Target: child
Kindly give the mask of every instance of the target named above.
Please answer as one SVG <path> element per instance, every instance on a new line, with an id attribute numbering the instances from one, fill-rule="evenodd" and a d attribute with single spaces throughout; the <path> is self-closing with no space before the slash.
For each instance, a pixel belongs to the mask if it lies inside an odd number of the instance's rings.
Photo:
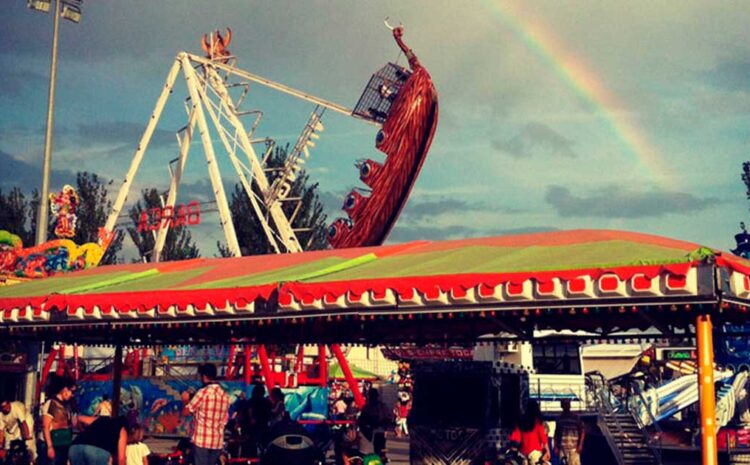
<path id="1" fill-rule="evenodd" d="M 148 465 L 148 456 L 150 453 L 148 446 L 142 442 L 144 434 L 142 426 L 136 424 L 129 427 L 128 432 L 128 438 L 126 450 L 127 465 Z"/>

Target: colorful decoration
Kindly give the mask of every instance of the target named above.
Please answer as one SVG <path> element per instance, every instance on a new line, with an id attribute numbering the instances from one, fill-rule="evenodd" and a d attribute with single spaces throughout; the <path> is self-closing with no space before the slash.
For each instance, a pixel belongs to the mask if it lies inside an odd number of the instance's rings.
<path id="1" fill-rule="evenodd" d="M 438 121 L 438 96 L 429 74 L 412 51 L 402 41 L 404 27 L 400 26 L 394 28 L 389 26 L 397 43 L 408 59 L 411 71 L 393 64 L 389 64 L 373 75 L 354 112 L 358 116 L 384 123 L 376 138 L 376 148 L 386 154 L 387 160 L 382 164 L 372 160 L 364 160 L 359 163 L 360 178 L 371 190 L 369 197 L 356 189 L 346 197 L 343 208 L 350 218 L 339 218 L 329 226 L 329 242 L 335 248 L 343 248 L 379 245 L 384 242 L 398 218 L 429 150 Z"/>
<path id="2" fill-rule="evenodd" d="M 206 57 L 212 59 L 221 59 L 221 61 L 226 61 L 226 59 L 230 54 L 228 47 L 231 42 L 232 36 L 232 32 L 231 28 L 227 27 L 226 35 L 223 37 L 218 29 L 209 35 L 204 34 L 201 42 L 202 48 L 206 54 Z"/>
<path id="3" fill-rule="evenodd" d="M 65 185 L 62 190 L 56 194 L 50 194 L 51 212 L 56 217 L 54 234 L 59 238 L 71 238 L 75 236 L 75 231 L 77 222 L 76 209 L 80 202 L 80 199 L 75 189 L 69 185 Z"/>
<path id="4" fill-rule="evenodd" d="M 7 231 L 0 230 L 0 275 L 12 275 L 23 278 L 43 278 L 61 272 L 66 272 L 79 270 L 97 266 L 101 260 L 106 249 L 114 235 L 108 234 L 100 227 L 98 243 L 87 243 L 79 246 L 69 239 L 55 239 L 38 246 L 24 248 L 21 239 L 17 236 Z"/>

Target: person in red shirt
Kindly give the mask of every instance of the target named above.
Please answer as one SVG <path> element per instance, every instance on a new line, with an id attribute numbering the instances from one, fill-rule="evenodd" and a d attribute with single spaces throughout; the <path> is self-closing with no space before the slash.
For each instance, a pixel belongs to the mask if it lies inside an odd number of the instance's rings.
<path id="1" fill-rule="evenodd" d="M 530 401 L 527 405 L 526 410 L 519 423 L 512 433 L 509 440 L 518 443 L 520 452 L 528 461 L 529 465 L 545 464 L 549 462 L 550 458 L 550 454 L 548 448 L 548 440 L 539 406 L 536 401 Z"/>
<path id="2" fill-rule="evenodd" d="M 216 367 L 212 364 L 205 364 L 200 366 L 198 372 L 204 385 L 184 407 L 184 414 L 193 415 L 193 425 L 191 437 L 194 450 L 194 465 L 215 465 L 224 445 L 224 428 L 228 421 L 229 397 L 216 380 Z M 183 392 L 183 401 L 190 397 Z"/>

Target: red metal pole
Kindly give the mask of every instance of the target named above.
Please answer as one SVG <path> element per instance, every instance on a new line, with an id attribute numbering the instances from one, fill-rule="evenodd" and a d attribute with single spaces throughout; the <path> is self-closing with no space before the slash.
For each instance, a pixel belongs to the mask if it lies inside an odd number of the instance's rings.
<path id="1" fill-rule="evenodd" d="M 302 373 L 304 362 L 304 353 L 305 353 L 303 344 L 300 344 L 297 352 L 297 356 L 295 366 L 295 370 L 294 370 L 298 375 Z"/>
<path id="2" fill-rule="evenodd" d="M 41 397 L 41 393 L 43 388 L 44 388 L 52 366 L 58 354 L 58 349 L 51 348 L 49 352 L 42 370 L 41 376 L 38 382 L 36 392 L 36 396 L 37 404 Z"/>
<path id="3" fill-rule="evenodd" d="M 335 356 L 341 368 L 348 385 L 354 396 L 354 400 L 358 408 L 362 408 L 365 404 L 365 400 L 360 390 L 356 379 L 355 379 L 346 359 L 341 349 L 339 344 L 331 344 L 331 350 Z"/>
<path id="4" fill-rule="evenodd" d="M 326 353 L 326 346 L 321 343 L 318 347 L 319 378 L 319 385 L 326 388 L 328 381 L 328 371 Z"/>
<path id="5" fill-rule="evenodd" d="M 133 348 L 132 353 L 133 353 L 132 364 L 131 370 L 132 376 L 137 377 L 139 376 L 140 370 L 139 371 L 140 354 L 139 350 Z"/>
<path id="6" fill-rule="evenodd" d="M 65 357 L 65 345 L 61 344 L 58 353 L 58 364 L 56 369 L 56 373 L 61 376 L 64 375 Z"/>
<path id="7" fill-rule="evenodd" d="M 698 383 L 700 403 L 702 460 L 703 465 L 718 465 L 718 460 L 715 398 L 714 375 L 714 352 L 712 336 L 712 323 L 709 315 L 698 315 L 696 325 L 697 345 L 699 361 L 698 366 Z"/>
<path id="8" fill-rule="evenodd" d="M 251 370 L 251 345 L 244 345 L 244 379 L 245 385 L 250 385 L 252 377 Z"/>
<path id="9" fill-rule="evenodd" d="M 258 345 L 258 355 L 261 363 L 261 367 L 265 381 L 266 386 L 269 393 L 274 388 L 273 374 L 271 371 L 268 356 L 265 345 Z"/>

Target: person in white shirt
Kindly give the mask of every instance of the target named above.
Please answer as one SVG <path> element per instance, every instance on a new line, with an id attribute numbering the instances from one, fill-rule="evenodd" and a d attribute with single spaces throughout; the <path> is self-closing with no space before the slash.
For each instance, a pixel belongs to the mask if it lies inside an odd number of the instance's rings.
<path id="1" fill-rule="evenodd" d="M 9 450 L 12 440 L 25 440 L 27 448 L 31 454 L 33 460 L 35 460 L 37 455 L 36 446 L 33 436 L 34 426 L 33 418 L 28 412 L 23 403 L 6 398 L 0 400 L 0 443 L 5 450 Z"/>
<path id="2" fill-rule="evenodd" d="M 148 457 L 150 454 L 150 450 L 146 444 L 142 442 L 143 440 L 144 432 L 142 426 L 137 424 L 129 427 L 128 430 L 128 441 L 126 449 L 126 465 L 148 465 Z"/>

